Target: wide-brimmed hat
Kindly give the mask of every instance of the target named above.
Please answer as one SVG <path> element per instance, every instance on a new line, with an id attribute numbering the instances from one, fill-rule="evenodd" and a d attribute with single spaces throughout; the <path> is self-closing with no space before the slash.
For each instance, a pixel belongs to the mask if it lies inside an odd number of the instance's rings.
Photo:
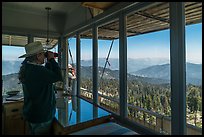
<path id="1" fill-rule="evenodd" d="M 39 41 L 35 41 L 37 42 L 28 43 L 30 44 L 25 45 L 25 48 L 26 54 L 23 55 L 18 58 L 21 58 L 28 57 L 35 54 L 39 53 L 44 52 L 46 51 L 43 46 L 41 42 Z"/>

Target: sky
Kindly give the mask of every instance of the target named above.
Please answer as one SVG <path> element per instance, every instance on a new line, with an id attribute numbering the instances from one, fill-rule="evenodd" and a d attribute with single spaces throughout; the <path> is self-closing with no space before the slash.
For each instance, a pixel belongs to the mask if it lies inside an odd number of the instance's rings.
<path id="1" fill-rule="evenodd" d="M 127 38 L 127 43 L 128 47 L 127 50 L 127 54 L 128 58 L 163 58 L 170 59 L 170 33 L 169 29 L 167 30 L 166 30 L 150 33 Z M 201 64 L 202 62 L 202 23 L 198 23 L 200 24 L 190 25 L 186 26 L 186 58 L 187 62 L 195 63 L 197 64 Z M 23 59 L 18 59 L 18 56 L 23 55 L 25 52 L 24 48 L 3 46 L 2 49 L 2 60 L 21 60 Z M 92 59 L 92 40 L 90 39 L 81 39 L 81 57 L 83 60 Z M 98 54 L 99 58 L 106 58 L 108 54 L 111 44 L 112 41 L 108 40 L 99 40 L 98 43 Z M 118 58 L 119 56 L 119 41 L 114 39 L 114 43 L 109 58 Z M 76 40 L 75 38 L 71 38 L 67 41 L 69 41 L 70 49 L 72 53 L 73 58 L 75 61 L 76 55 Z"/>

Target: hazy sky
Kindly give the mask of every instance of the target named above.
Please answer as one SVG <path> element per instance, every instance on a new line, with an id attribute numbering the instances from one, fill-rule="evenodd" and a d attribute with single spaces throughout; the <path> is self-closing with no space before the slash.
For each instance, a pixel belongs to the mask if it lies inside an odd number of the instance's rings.
<path id="1" fill-rule="evenodd" d="M 128 37 L 127 41 L 128 47 L 127 52 L 128 58 L 170 58 L 170 34 L 169 30 L 165 30 L 163 31 L 155 32 L 132 37 Z M 197 63 L 202 63 L 202 23 L 194 25 L 186 26 L 186 59 L 188 62 Z M 2 60 L 19 60 L 18 57 L 19 56 L 25 53 L 24 48 L 14 47 L 3 46 L 2 49 Z M 82 39 L 81 42 L 81 56 L 84 60 L 88 59 L 92 59 L 92 40 Z M 112 41 L 99 40 L 98 43 L 98 56 L 101 57 L 106 58 L 108 54 L 111 44 Z M 110 58 L 118 58 L 119 56 L 119 41 L 115 40 L 110 54 Z M 75 48 L 76 42 L 75 38 L 69 39 L 69 43 L 73 58 L 76 58 L 76 50 Z"/>

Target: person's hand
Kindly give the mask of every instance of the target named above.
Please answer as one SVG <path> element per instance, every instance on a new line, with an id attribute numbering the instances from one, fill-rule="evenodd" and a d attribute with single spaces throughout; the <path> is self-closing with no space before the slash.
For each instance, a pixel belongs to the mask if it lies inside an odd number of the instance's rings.
<path id="1" fill-rule="evenodd" d="M 48 52 L 47 57 L 48 61 L 49 60 L 52 58 L 54 58 L 54 53 L 50 51 L 46 51 Z"/>

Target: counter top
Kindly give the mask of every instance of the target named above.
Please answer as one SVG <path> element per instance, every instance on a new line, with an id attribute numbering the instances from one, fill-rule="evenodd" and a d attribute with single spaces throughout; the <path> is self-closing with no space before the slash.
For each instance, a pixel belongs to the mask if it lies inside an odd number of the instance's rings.
<path id="1" fill-rule="evenodd" d="M 99 107 L 94 105 L 83 99 L 76 96 L 62 96 L 56 95 L 56 108 L 55 119 L 53 124 L 54 130 L 53 129 L 54 134 L 68 134 L 79 130 L 105 122 L 109 120 L 112 114 Z M 12 109 L 17 106 L 13 103 L 17 103 L 20 108 L 21 105 L 21 110 L 23 105 L 24 104 L 22 104 L 24 100 L 22 99 L 15 101 L 10 101 L 6 100 L 6 98 L 4 95 L 3 100 L 2 106 L 4 109 L 4 104 L 9 104 L 5 106 L 11 106 L 9 107 L 12 111 Z"/>
<path id="2" fill-rule="evenodd" d="M 86 101 L 83 99 L 76 96 L 62 96 L 56 95 L 56 107 L 55 120 L 61 127 L 65 129 L 67 128 L 71 128 L 77 125 L 77 126 L 81 124 L 85 125 L 84 123 L 90 122 L 91 121 L 95 121 L 95 122 L 100 119 L 106 119 L 110 117 L 111 115 L 112 114 L 99 107 L 95 106 L 87 101 Z M 3 104 L 8 104 L 19 103 L 23 102 L 23 99 L 22 99 L 15 101 L 10 101 L 6 100 L 6 98 L 4 95 L 2 106 L 3 108 Z"/>
<path id="3" fill-rule="evenodd" d="M 56 112 L 55 117 L 57 120 L 64 128 L 70 126 L 75 125 L 89 121 L 103 117 L 111 115 L 110 113 L 86 101 L 85 100 L 75 96 L 69 96 L 65 97 L 61 97 L 56 99 Z"/>

